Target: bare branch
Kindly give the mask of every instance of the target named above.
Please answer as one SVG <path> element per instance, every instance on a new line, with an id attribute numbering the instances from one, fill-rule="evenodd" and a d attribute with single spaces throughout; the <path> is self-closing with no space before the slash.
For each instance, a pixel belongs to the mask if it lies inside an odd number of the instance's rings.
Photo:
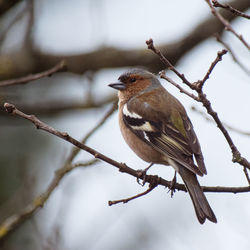
<path id="1" fill-rule="evenodd" d="M 245 40 L 242 35 L 240 35 L 234 30 L 229 22 L 218 12 L 216 10 L 213 5 L 212 6 L 211 0 L 205 0 L 208 4 L 210 8 L 213 15 L 225 26 L 226 30 L 230 31 L 232 33 L 245 45 L 248 50 L 250 50 L 250 46 Z"/>
<path id="2" fill-rule="evenodd" d="M 103 125 L 106 121 L 114 112 L 117 108 L 117 103 L 116 101 L 104 116 L 99 123 L 97 123 L 95 127 L 88 132 L 81 141 L 81 143 L 85 144 L 90 137 L 91 136 Z M 68 161 L 68 163 L 72 162 L 76 155 L 79 153 L 80 149 L 79 147 L 74 147 L 67 161 Z"/>
<path id="3" fill-rule="evenodd" d="M 244 167 L 250 169 L 250 163 L 246 158 L 242 157 L 240 153 L 235 145 L 228 132 L 220 120 L 217 113 L 213 110 L 210 102 L 207 98 L 202 89 L 203 86 L 205 82 L 209 77 L 209 76 L 214 68 L 215 65 L 220 61 L 222 57 L 226 52 L 225 50 L 219 51 L 215 60 L 212 62 L 210 67 L 203 80 L 200 80 L 194 83 L 189 82 L 185 77 L 183 74 L 182 74 L 175 68 L 173 66 L 163 55 L 159 50 L 154 47 L 153 40 L 149 39 L 146 43 L 151 50 L 159 56 L 161 60 L 165 63 L 167 67 L 171 70 L 187 85 L 193 90 L 197 92 L 199 100 L 198 101 L 201 102 L 206 109 L 208 114 L 212 116 L 212 117 L 223 134 L 229 145 L 231 149 L 233 157 L 232 161 L 238 163 Z M 196 97 L 194 100 L 196 100 L 197 101 Z"/>
<path id="4" fill-rule="evenodd" d="M 217 64 L 218 62 L 222 60 L 222 56 L 224 56 L 228 51 L 224 49 L 224 50 L 217 52 L 217 56 L 216 58 L 211 64 L 206 74 L 202 80 L 198 82 L 200 83 L 198 84 L 200 84 L 202 85 L 198 87 L 201 88 L 202 88 L 206 81 L 209 79 L 210 75 L 212 72 L 214 68 Z"/>
<path id="5" fill-rule="evenodd" d="M 146 41 L 146 43 L 148 47 L 148 49 L 152 50 L 153 52 L 159 56 L 161 61 L 166 65 L 167 69 L 171 70 L 172 71 L 187 85 L 192 89 L 192 83 L 189 82 L 184 75 L 184 74 L 179 73 L 175 67 L 170 62 L 161 52 L 161 51 L 154 46 L 152 38 L 150 38 L 150 39 Z"/>
<path id="6" fill-rule="evenodd" d="M 46 124 L 41 121 L 33 115 L 28 115 L 17 109 L 13 104 L 5 103 L 4 106 L 7 112 L 15 116 L 21 117 L 30 121 L 35 125 L 37 129 L 41 129 L 62 139 L 78 147 L 94 156 L 96 158 L 100 159 L 105 162 L 119 169 L 120 172 L 126 173 L 137 178 L 149 183 L 152 185 L 161 185 L 166 187 L 173 188 L 172 182 L 159 177 L 155 175 L 148 175 L 142 176 L 140 172 L 133 169 L 129 167 L 124 163 L 120 163 L 106 156 L 92 148 L 80 142 L 73 138 L 65 132 L 61 132 Z M 223 192 L 223 191 L 237 193 L 237 190 L 240 190 L 240 192 L 246 192 L 250 191 L 250 187 L 243 187 L 238 189 L 237 187 L 203 187 L 203 191 L 214 192 L 218 191 Z M 186 191 L 186 189 L 184 185 L 176 183 L 174 186 L 175 189 L 179 190 Z"/>
<path id="7" fill-rule="evenodd" d="M 46 191 L 37 197 L 29 204 L 18 213 L 6 219 L 0 226 L 0 242 L 2 238 L 3 238 L 28 218 L 34 214 L 37 210 L 44 206 L 46 202 L 65 175 L 74 169 L 80 167 L 86 167 L 94 164 L 99 160 L 95 159 L 87 162 L 80 162 L 73 164 L 72 163 L 73 160 L 78 153 L 80 148 L 73 148 L 72 152 L 61 168 L 56 171 L 53 179 Z M 107 112 L 103 118 L 84 138 L 83 141 L 86 142 L 91 135 L 106 121 L 108 117 L 112 115 L 117 105 L 113 105 L 111 109 Z"/>
<path id="8" fill-rule="evenodd" d="M 52 68 L 48 70 L 35 74 L 31 74 L 26 76 L 14 79 L 7 80 L 1 81 L 0 82 L 0 87 L 7 86 L 15 85 L 20 84 L 25 84 L 31 81 L 37 80 L 44 77 L 50 76 L 56 72 L 57 72 L 65 68 L 66 66 L 66 64 L 64 60 L 63 60 L 60 62 Z"/>
<path id="9" fill-rule="evenodd" d="M 222 4 L 220 3 L 216 0 L 212 0 L 213 6 L 216 7 L 220 7 L 228 10 L 232 13 L 238 16 L 244 17 L 245 18 L 250 19 L 250 16 L 238 10 L 227 4 Z"/>
<path id="10" fill-rule="evenodd" d="M 30 121 L 35 125 L 37 129 L 40 129 L 45 131 L 65 140 L 91 154 L 96 158 L 100 159 L 118 168 L 120 172 L 126 173 L 137 178 L 149 183 L 151 188 L 152 189 L 158 185 L 161 185 L 173 189 L 173 188 L 179 190 L 186 191 L 184 184 L 175 183 L 173 187 L 173 183 L 157 176 L 149 175 L 142 176 L 140 172 L 128 167 L 126 164 L 120 163 L 104 155 L 69 136 L 67 133 L 58 131 L 46 124 L 42 122 L 33 115 L 28 115 L 17 109 L 13 104 L 5 103 L 4 106 L 7 112 L 13 115 L 21 117 Z M 0 224 L 0 242 L 7 235 L 33 214 L 37 209 L 43 206 L 49 197 L 51 193 L 55 188 L 63 177 L 70 171 L 74 168 L 82 165 L 83 164 L 76 165 L 69 165 L 66 160 L 64 167 L 58 170 L 52 182 L 47 191 L 38 197 L 18 214 L 16 214 L 8 218 Z M 250 192 L 250 186 L 245 187 L 202 187 L 204 192 L 226 192 L 233 193 Z M 74 150 L 72 154 L 69 158 L 69 161 L 73 159 L 75 155 Z M 93 160 L 85 164 L 94 164 L 96 160 Z M 150 192 L 150 189 L 145 192 Z M 138 195 L 142 196 L 143 194 Z"/>
<path id="11" fill-rule="evenodd" d="M 145 191 L 141 193 L 131 197 L 124 199 L 112 201 L 108 201 L 108 205 L 111 206 L 115 204 L 122 203 L 127 203 L 132 200 L 136 199 L 145 195 L 151 192 L 157 185 L 157 184 L 155 185 L 149 185 L 149 188 Z"/>
<path id="12" fill-rule="evenodd" d="M 245 167 L 244 166 L 243 170 L 249 185 L 250 187 L 250 178 L 248 173 L 248 169 Z"/>
<path id="13" fill-rule="evenodd" d="M 183 88 L 178 84 L 172 80 L 172 79 L 167 76 L 166 75 L 164 71 L 162 71 L 161 70 L 160 75 L 161 78 L 166 80 L 180 90 L 180 92 L 185 94 L 193 99 L 197 101 L 199 101 L 199 97 L 195 96 L 194 94 L 190 93 Z"/>

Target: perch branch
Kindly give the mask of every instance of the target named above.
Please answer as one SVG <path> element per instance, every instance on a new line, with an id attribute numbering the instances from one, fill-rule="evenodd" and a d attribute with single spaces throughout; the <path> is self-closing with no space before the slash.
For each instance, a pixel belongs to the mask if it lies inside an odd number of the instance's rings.
<path id="1" fill-rule="evenodd" d="M 78 141 L 70 136 L 65 132 L 61 132 L 46 124 L 41 121 L 33 115 L 28 115 L 17 109 L 13 104 L 5 103 L 4 106 L 7 112 L 12 115 L 21 117 L 28 120 L 34 124 L 37 128 L 45 131 L 58 137 L 63 139 L 76 146 L 80 148 L 94 156 L 95 158 L 100 159 L 109 164 L 119 169 L 120 172 L 126 173 L 139 179 L 141 179 L 150 184 L 151 188 L 155 186 L 160 185 L 178 190 L 186 191 L 184 184 L 175 183 L 174 188 L 171 182 L 157 176 L 149 175 L 142 176 L 139 172 L 127 166 L 126 164 L 120 163 L 108 157 Z M 43 194 L 34 200 L 33 203 L 29 205 L 18 214 L 11 216 L 4 220 L 0 226 L 0 241 L 16 228 L 24 221 L 32 215 L 36 210 L 44 205 L 49 196 L 49 193 L 51 193 L 65 174 L 69 172 L 73 168 L 79 165 L 71 166 L 65 163 L 65 167 L 57 171 L 55 176 L 48 190 Z M 203 187 L 203 191 L 208 192 L 220 192 L 233 193 L 250 192 L 250 186 L 242 187 Z M 95 160 L 87 163 L 95 164 Z M 146 190 L 149 192 L 152 190 Z"/>
<path id="2" fill-rule="evenodd" d="M 108 157 L 88 146 L 73 138 L 65 132 L 61 132 L 41 121 L 34 115 L 28 115 L 17 109 L 13 104 L 5 103 L 4 106 L 7 112 L 12 115 L 21 117 L 28 120 L 34 124 L 37 129 L 40 129 L 56 136 L 72 144 L 89 153 L 94 156 L 94 157 L 103 161 L 119 169 L 120 172 L 126 173 L 139 179 L 144 180 L 152 185 L 161 185 L 169 188 L 173 188 L 172 182 L 159 177 L 154 175 L 147 175 L 143 176 L 137 171 L 129 167 L 125 163 L 120 163 Z M 250 191 L 250 186 L 246 187 L 202 187 L 205 192 L 230 192 L 234 193 L 241 192 L 246 192 Z M 186 191 L 185 185 L 176 183 L 173 187 L 178 190 Z"/>

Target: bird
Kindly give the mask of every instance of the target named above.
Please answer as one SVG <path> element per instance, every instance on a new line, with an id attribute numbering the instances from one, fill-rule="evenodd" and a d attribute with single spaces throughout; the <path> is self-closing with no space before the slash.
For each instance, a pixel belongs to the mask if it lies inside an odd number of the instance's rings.
<path id="1" fill-rule="evenodd" d="M 144 69 L 137 68 L 133 68 L 120 75 L 117 82 L 109 84 L 108 86 L 118 90 L 119 108 L 118 114 L 120 130 L 126 142 L 133 151 L 143 160 L 151 164 L 160 164 L 172 166 L 176 172 L 180 175 L 191 198 L 198 221 L 202 224 L 207 220 L 216 223 L 217 221 L 216 217 L 206 198 L 196 176 L 202 176 L 207 174 L 204 159 L 198 139 L 195 133 L 191 122 L 183 105 L 171 94 L 162 86 L 160 82 L 154 74 Z"/>

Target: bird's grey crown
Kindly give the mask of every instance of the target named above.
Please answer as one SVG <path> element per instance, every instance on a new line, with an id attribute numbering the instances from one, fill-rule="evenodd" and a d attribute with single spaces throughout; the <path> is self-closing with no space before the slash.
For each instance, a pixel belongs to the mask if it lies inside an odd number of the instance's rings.
<path id="1" fill-rule="evenodd" d="M 156 85 L 160 84 L 160 83 L 155 75 L 148 71 L 144 69 L 138 68 L 133 68 L 135 69 L 131 69 L 127 71 L 121 75 L 120 76 L 118 79 L 119 80 L 122 82 L 126 82 L 128 78 L 132 75 L 139 75 L 145 77 L 147 79 L 151 79 L 153 85 L 158 84 Z"/>

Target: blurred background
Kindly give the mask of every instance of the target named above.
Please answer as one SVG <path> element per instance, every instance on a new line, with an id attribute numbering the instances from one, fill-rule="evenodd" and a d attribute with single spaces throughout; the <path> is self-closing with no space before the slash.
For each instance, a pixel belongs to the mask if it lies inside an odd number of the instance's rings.
<path id="1" fill-rule="evenodd" d="M 65 58 L 67 70 L 27 84 L 0 88 L 0 223 L 26 206 L 36 197 L 47 189 L 55 174 L 56 170 L 63 166 L 72 149 L 72 145 L 43 131 L 36 130 L 30 122 L 6 114 L 3 108 L 3 102 L 13 103 L 24 112 L 37 115 L 40 119 L 59 130 L 66 131 L 75 138 L 80 140 L 98 123 L 111 107 L 116 98 L 116 92 L 106 86 L 114 81 L 127 69 L 136 66 L 144 67 L 156 73 L 165 68 L 159 58 L 146 48 L 145 40 L 151 38 L 173 64 L 192 82 L 203 78 L 219 50 L 225 47 L 214 38 L 215 32 L 230 46 L 246 69 L 239 66 L 228 53 L 216 67 L 203 89 L 223 122 L 246 132 L 250 132 L 250 83 L 249 76 L 250 62 L 249 51 L 213 17 L 206 2 L 199 0 L 182 1 L 150 0 L 125 1 L 105 0 L 32 0 L 14 1 L 0 1 L 0 80 L 6 80 L 49 69 Z M 79 168 L 72 171 L 63 179 L 42 208 L 1 242 L 0 249 L 8 250 L 55 249 L 66 250 L 155 249 L 202 250 L 215 249 L 250 249 L 249 231 L 250 219 L 250 203 L 249 194 L 205 193 L 218 219 L 218 224 L 207 222 L 203 225 L 198 224 L 190 198 L 185 192 L 175 192 L 172 199 L 168 190 L 160 186 L 144 197 L 126 203 L 108 207 L 108 201 L 130 197 L 147 189 L 137 184 L 136 179 L 101 161 L 92 166 Z M 163 85 L 184 104 L 200 141 L 209 175 L 199 179 L 202 185 L 217 186 L 248 186 L 241 165 L 231 163 L 232 154 L 229 147 L 221 133 L 214 124 L 192 110 L 192 106 L 204 113 L 203 107 L 166 82 L 162 81 Z M 89 140 L 87 144 L 102 153 L 135 169 L 143 169 L 148 165 L 138 158 L 124 142 L 120 133 L 116 111 Z M 223 12 L 235 30 L 250 42 L 249 20 Z M 228 130 L 243 156 L 250 160 L 250 136 Z M 160 164 L 150 169 L 149 173 L 171 180 L 175 171 Z M 250 0 L 234 0 L 231 4 L 249 15 Z M 80 152 L 73 162 L 84 162 L 93 158 L 88 153 Z M 169 76 L 181 84 L 174 74 L 167 72 Z"/>

